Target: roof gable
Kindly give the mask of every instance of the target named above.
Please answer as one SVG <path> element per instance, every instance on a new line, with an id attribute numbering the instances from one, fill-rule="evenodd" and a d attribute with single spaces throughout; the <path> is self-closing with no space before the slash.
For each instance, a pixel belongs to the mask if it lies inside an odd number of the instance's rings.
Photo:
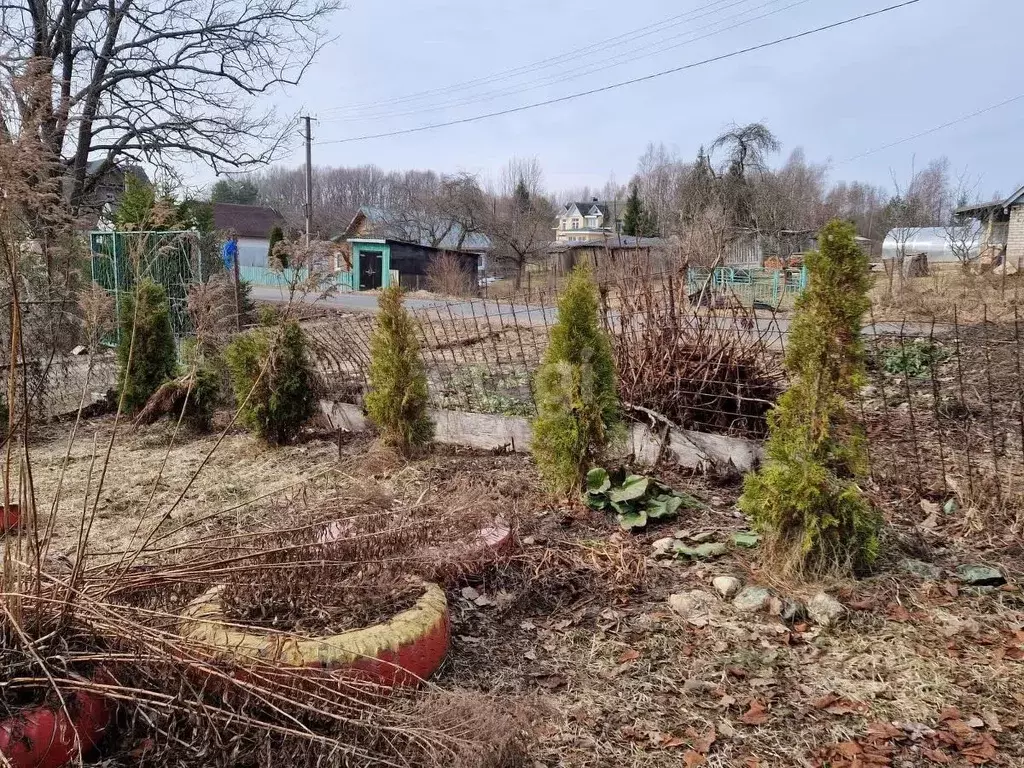
<path id="1" fill-rule="evenodd" d="M 274 227 L 283 225 L 285 219 L 274 209 L 269 207 L 224 203 L 213 203 L 214 228 L 218 230 L 232 230 L 239 237 L 263 239 L 268 239 L 271 231 Z"/>

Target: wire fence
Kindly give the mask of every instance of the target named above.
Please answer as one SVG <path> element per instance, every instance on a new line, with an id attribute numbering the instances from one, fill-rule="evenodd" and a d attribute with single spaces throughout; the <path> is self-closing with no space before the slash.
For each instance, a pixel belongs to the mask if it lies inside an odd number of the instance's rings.
<path id="1" fill-rule="evenodd" d="M 1024 497 L 1024 383 L 1022 353 L 1024 330 L 1020 316 L 995 321 L 985 315 L 968 323 L 868 318 L 863 330 L 869 381 L 854 406 L 867 436 L 872 480 L 880 487 L 937 500 L 955 498 L 968 514 L 1019 504 Z M 602 286 L 602 318 L 613 342 L 622 402 L 641 419 L 653 417 L 652 424 L 672 423 L 684 428 L 757 439 L 766 437 L 768 412 L 785 386 L 784 356 L 790 331 L 791 314 L 745 308 L 713 309 L 690 303 L 688 279 L 661 279 Z M 535 293 L 526 301 L 445 299 L 411 311 L 417 321 L 433 407 L 521 416 L 536 414 L 531 381 L 541 363 L 557 314 L 555 296 Z M 375 321 L 372 313 L 329 313 L 306 323 L 329 398 L 358 403 L 367 387 L 370 339 Z"/>

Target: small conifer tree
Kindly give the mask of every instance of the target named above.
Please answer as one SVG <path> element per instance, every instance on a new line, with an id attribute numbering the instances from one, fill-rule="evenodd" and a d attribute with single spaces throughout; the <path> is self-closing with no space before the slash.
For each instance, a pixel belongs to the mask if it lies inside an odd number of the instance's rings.
<path id="1" fill-rule="evenodd" d="M 154 392 L 166 381 L 175 377 L 177 366 L 177 351 L 171 323 L 168 300 L 165 289 L 147 278 L 137 284 L 134 290 L 124 294 L 119 319 L 120 335 L 117 353 L 119 393 L 123 398 L 125 412 L 133 412 L 143 407 Z"/>
<path id="2" fill-rule="evenodd" d="M 281 444 L 292 440 L 316 409 L 313 368 L 308 355 L 304 333 L 297 321 L 287 320 L 280 326 L 266 325 L 247 332 L 236 338 L 226 349 L 225 356 L 231 376 L 235 397 L 241 407 L 240 420 L 250 429 L 271 444 Z"/>
<path id="3" fill-rule="evenodd" d="M 394 284 L 381 292 L 376 327 L 371 338 L 370 348 L 369 391 L 366 397 L 366 409 L 371 420 L 377 427 L 384 442 L 406 454 L 414 447 L 428 442 L 433 438 L 434 426 L 427 415 L 428 385 L 413 320 L 404 307 L 401 288 Z"/>
<path id="4" fill-rule="evenodd" d="M 608 443 L 618 420 L 618 403 L 614 360 L 610 341 L 600 324 L 598 292 L 589 269 L 581 264 L 574 269 L 558 304 L 558 319 L 552 330 L 550 342 L 535 381 L 538 415 L 533 424 L 532 453 L 546 483 L 553 492 L 567 494 L 577 488 L 590 462 Z"/>
<path id="5" fill-rule="evenodd" d="M 868 470 L 863 436 L 848 406 L 865 382 L 864 350 L 861 338 L 862 317 L 869 306 L 869 260 L 856 243 L 853 225 L 837 220 L 825 226 L 820 235 L 820 250 L 808 255 L 809 286 L 797 301 L 785 362 L 791 384 L 769 416 L 769 434 L 764 467 L 746 478 L 740 505 L 765 537 L 766 555 L 786 573 L 816 575 L 862 569 L 877 557 L 880 518 L 863 496 L 856 480 Z"/>

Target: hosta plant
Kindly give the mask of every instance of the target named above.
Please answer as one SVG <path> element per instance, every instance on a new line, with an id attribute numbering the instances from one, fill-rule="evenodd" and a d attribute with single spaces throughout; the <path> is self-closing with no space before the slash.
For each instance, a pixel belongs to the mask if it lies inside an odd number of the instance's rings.
<path id="1" fill-rule="evenodd" d="M 699 501 L 688 495 L 675 491 L 653 479 L 641 475 L 629 474 L 621 468 L 610 473 L 603 468 L 595 467 L 587 473 L 584 501 L 591 509 L 614 512 L 622 528 L 629 530 L 644 528 L 650 520 L 668 519 L 675 517 L 680 509 L 693 509 L 702 507 Z"/>

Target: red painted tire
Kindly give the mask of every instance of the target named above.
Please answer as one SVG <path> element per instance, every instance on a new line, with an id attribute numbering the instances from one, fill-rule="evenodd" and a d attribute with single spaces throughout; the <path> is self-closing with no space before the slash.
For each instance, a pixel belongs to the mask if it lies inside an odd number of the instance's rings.
<path id="1" fill-rule="evenodd" d="M 187 606 L 181 617 L 180 633 L 186 638 L 200 643 L 217 655 L 255 664 L 275 664 L 292 676 L 296 674 L 323 682 L 327 679 L 368 682 L 381 687 L 414 686 L 431 676 L 445 658 L 450 640 L 450 616 L 444 591 L 438 585 L 425 583 L 423 594 L 412 608 L 395 615 L 387 622 L 330 636 L 307 638 L 232 625 L 225 618 L 221 601 L 222 586 L 214 587 Z"/>
<path id="2" fill-rule="evenodd" d="M 0 722 L 0 752 L 14 768 L 58 768 L 78 759 L 79 751 L 86 754 L 97 745 L 112 720 L 114 706 L 95 693 L 78 692 L 65 696 L 67 712 L 59 705 L 29 708 Z"/>
<path id="3" fill-rule="evenodd" d="M 0 533 L 17 529 L 20 525 L 21 519 L 20 507 L 16 503 L 6 507 L 0 505 Z"/>

